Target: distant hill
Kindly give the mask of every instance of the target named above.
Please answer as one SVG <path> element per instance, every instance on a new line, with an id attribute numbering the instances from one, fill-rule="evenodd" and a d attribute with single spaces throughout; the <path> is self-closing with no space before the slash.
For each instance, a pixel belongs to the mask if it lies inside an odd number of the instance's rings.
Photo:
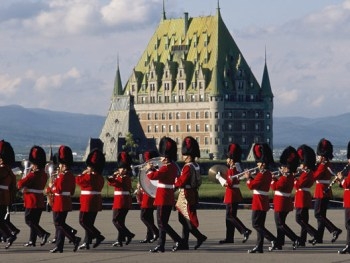
<path id="1" fill-rule="evenodd" d="M 90 137 L 98 137 L 102 129 L 105 120 L 105 116 L 92 115 L 61 112 L 39 109 L 24 108 L 16 105 L 0 106 L 0 139 L 4 139 L 10 142 L 13 146 L 17 154 L 19 152 L 27 154 L 32 146 L 36 144 L 48 147 L 51 145 L 56 146 L 63 144 L 69 145 L 75 152 L 84 152 Z M 296 147 L 305 143 L 315 147 L 320 139 L 324 137 L 330 140 L 335 147 L 346 149 L 348 141 L 350 140 L 350 113 L 340 115 L 321 118 L 285 117 L 274 117 L 274 148 L 283 148 L 289 145 Z"/>

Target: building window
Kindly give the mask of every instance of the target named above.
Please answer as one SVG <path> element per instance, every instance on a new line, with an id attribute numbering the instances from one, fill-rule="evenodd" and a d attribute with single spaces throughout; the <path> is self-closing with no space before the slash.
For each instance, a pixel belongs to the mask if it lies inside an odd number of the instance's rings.
<path id="1" fill-rule="evenodd" d="M 186 115 L 188 120 L 189 119 L 191 118 L 191 113 L 189 112 L 188 111 Z"/>
<path id="2" fill-rule="evenodd" d="M 209 124 L 205 124 L 205 132 L 209 132 L 210 131 L 209 126 Z"/>
<path id="3" fill-rule="evenodd" d="M 172 113 L 169 113 L 168 117 L 170 121 L 171 119 L 172 121 Z"/>
<path id="4" fill-rule="evenodd" d="M 244 122 L 242 125 L 242 131 L 246 131 L 246 124 Z"/>
<path id="5" fill-rule="evenodd" d="M 155 113 L 155 115 L 154 119 L 157 120 L 158 120 L 158 113 Z"/>
<path id="6" fill-rule="evenodd" d="M 266 128 L 267 131 L 270 131 L 270 125 L 267 125 Z"/>
<path id="7" fill-rule="evenodd" d="M 255 118 L 259 118 L 259 114 L 260 116 L 259 112 L 255 112 Z"/>
<path id="8" fill-rule="evenodd" d="M 191 126 L 192 125 L 188 124 L 186 126 L 186 131 L 189 132 L 191 131 Z"/>
<path id="9" fill-rule="evenodd" d="M 205 118 L 208 119 L 209 117 L 209 112 L 205 112 Z"/>
<path id="10" fill-rule="evenodd" d="M 255 125 L 255 130 L 258 131 L 260 130 L 260 125 L 261 124 L 257 123 Z"/>
<path id="11" fill-rule="evenodd" d="M 228 131 L 232 131 L 233 130 L 233 126 L 230 122 L 228 125 Z"/>
<path id="12" fill-rule="evenodd" d="M 155 129 L 154 129 L 156 133 L 157 133 L 159 129 L 158 125 L 155 125 Z"/>
<path id="13" fill-rule="evenodd" d="M 176 132 L 179 132 L 180 130 L 179 125 L 176 125 Z"/>
<path id="14" fill-rule="evenodd" d="M 176 115 L 176 119 L 180 119 L 180 112 L 177 112 Z"/>
<path id="15" fill-rule="evenodd" d="M 196 114 L 196 119 L 199 119 L 200 115 L 199 111 L 198 113 L 197 111 L 196 113 L 195 116 Z"/>
<path id="16" fill-rule="evenodd" d="M 270 119 L 270 113 L 266 113 L 266 118 L 269 119 Z"/>
<path id="17" fill-rule="evenodd" d="M 166 126 L 164 125 L 162 125 L 162 132 L 165 133 L 166 131 Z"/>
<path id="18" fill-rule="evenodd" d="M 215 112 L 215 119 L 217 119 L 219 115 L 218 116 L 218 112 Z"/>
<path id="19" fill-rule="evenodd" d="M 228 138 L 228 142 L 231 143 L 233 142 L 233 139 L 230 135 Z"/>
<path id="20" fill-rule="evenodd" d="M 151 120 L 151 113 L 148 113 L 147 115 L 147 119 L 150 120 Z"/>
<path id="21" fill-rule="evenodd" d="M 199 132 L 200 130 L 200 125 L 198 124 L 196 124 L 195 128 L 196 126 L 196 132 Z"/>
<path id="22" fill-rule="evenodd" d="M 242 118 L 246 118 L 246 112 L 242 112 Z"/>
<path id="23" fill-rule="evenodd" d="M 244 135 L 242 138 L 242 144 L 246 144 L 247 143 L 247 139 Z"/>
<path id="24" fill-rule="evenodd" d="M 217 145 L 219 144 L 219 138 L 215 137 L 215 141 L 214 139 L 215 145 Z"/>
<path id="25" fill-rule="evenodd" d="M 162 113 L 161 117 L 162 115 L 162 120 L 165 120 L 165 113 Z"/>
<path id="26" fill-rule="evenodd" d="M 204 143 L 205 145 L 209 145 L 209 139 L 210 138 L 206 137 L 204 139 L 205 142 Z"/>
<path id="27" fill-rule="evenodd" d="M 195 139 L 198 143 L 199 145 L 200 143 L 200 138 L 199 137 L 195 137 Z"/>
<path id="28" fill-rule="evenodd" d="M 149 125 L 147 131 L 148 129 L 149 134 L 152 130 L 150 125 Z"/>
<path id="29" fill-rule="evenodd" d="M 169 125 L 169 132 L 173 132 L 173 125 Z"/>

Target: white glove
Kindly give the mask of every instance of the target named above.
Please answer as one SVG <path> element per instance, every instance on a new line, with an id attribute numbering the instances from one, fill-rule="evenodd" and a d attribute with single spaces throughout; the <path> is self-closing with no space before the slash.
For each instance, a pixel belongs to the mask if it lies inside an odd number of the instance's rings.
<path id="1" fill-rule="evenodd" d="M 217 172 L 216 176 L 215 176 L 218 181 L 221 176 L 221 173 L 219 172 Z"/>

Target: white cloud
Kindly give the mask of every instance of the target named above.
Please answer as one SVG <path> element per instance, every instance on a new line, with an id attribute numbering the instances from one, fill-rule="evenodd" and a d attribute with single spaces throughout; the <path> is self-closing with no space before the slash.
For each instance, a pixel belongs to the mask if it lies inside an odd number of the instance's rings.
<path id="1" fill-rule="evenodd" d="M 1 96 L 7 96 L 15 94 L 17 92 L 18 88 L 21 83 L 21 78 L 17 77 L 12 77 L 8 74 L 0 74 L 0 92 Z"/>
<path id="2" fill-rule="evenodd" d="M 312 106 L 318 108 L 322 106 L 323 105 L 325 100 L 325 96 L 324 95 L 320 95 L 314 99 L 311 103 Z"/>
<path id="3" fill-rule="evenodd" d="M 298 100 L 298 90 L 294 89 L 292 90 L 279 90 L 276 95 L 275 98 L 278 102 L 279 104 L 283 105 L 288 106 L 294 103 Z"/>

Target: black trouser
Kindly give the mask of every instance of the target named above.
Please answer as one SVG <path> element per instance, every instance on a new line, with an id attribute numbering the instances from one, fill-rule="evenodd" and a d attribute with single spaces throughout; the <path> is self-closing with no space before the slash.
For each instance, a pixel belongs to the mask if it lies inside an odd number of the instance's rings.
<path id="1" fill-rule="evenodd" d="M 164 248 L 166 239 L 166 234 L 167 234 L 172 238 L 174 242 L 181 242 L 181 238 L 169 224 L 168 224 L 170 216 L 172 209 L 173 206 L 169 205 L 166 205 L 162 206 L 157 206 L 157 221 L 159 230 L 159 234 L 158 245 Z"/>
<path id="2" fill-rule="evenodd" d="M 73 233 L 74 229 L 67 224 L 66 223 L 66 219 L 68 214 L 68 210 L 63 212 L 53 212 L 54 222 L 56 229 L 56 245 L 59 250 L 63 250 L 65 238 L 66 236 L 71 242 L 75 242 L 76 237 Z"/>
<path id="3" fill-rule="evenodd" d="M 2 237 L 3 237 L 5 241 L 12 235 L 10 229 L 7 227 L 5 218 L 7 211 L 7 205 L 0 205 L 0 233 Z"/>
<path id="4" fill-rule="evenodd" d="M 276 237 L 269 231 L 265 228 L 265 223 L 267 211 L 256 210 L 252 210 L 252 224 L 253 228 L 257 231 L 257 238 L 256 245 L 259 249 L 263 249 L 263 244 L 264 238 L 265 238 L 271 242 L 272 241 L 276 240 Z"/>
<path id="5" fill-rule="evenodd" d="M 37 237 L 37 236 L 42 237 L 47 233 L 39 224 L 43 208 L 26 208 L 25 211 L 25 222 L 30 228 L 30 236 L 29 241 L 30 241 L 34 244 L 36 243 Z"/>
<path id="6" fill-rule="evenodd" d="M 85 243 L 90 244 L 92 240 L 93 239 L 97 237 L 101 234 L 99 230 L 94 226 L 95 220 L 98 212 L 82 212 L 80 211 L 79 217 L 79 221 L 80 225 L 84 228 L 85 232 L 85 236 L 84 241 Z"/>
<path id="7" fill-rule="evenodd" d="M 240 234 L 245 234 L 243 233 L 249 229 L 241 222 L 241 221 L 237 216 L 238 205 L 240 204 L 236 203 L 232 203 L 230 204 L 226 204 L 226 216 L 225 220 L 226 224 L 226 240 L 229 241 L 234 241 L 234 234 L 236 227 Z"/>
<path id="8" fill-rule="evenodd" d="M 345 208 L 345 225 L 347 232 L 347 240 L 346 238 L 347 245 L 349 245 L 350 247 L 350 208 Z"/>
<path id="9" fill-rule="evenodd" d="M 141 208 L 140 217 L 141 221 L 146 225 L 147 230 L 146 239 L 149 240 L 153 239 L 154 235 L 159 235 L 159 231 L 154 222 L 154 208 Z"/>
<path id="10" fill-rule="evenodd" d="M 314 213 L 315 217 L 317 220 L 318 225 L 317 234 L 318 241 L 323 241 L 323 237 L 325 228 L 331 233 L 339 229 L 326 217 L 328 206 L 329 200 L 328 198 L 318 199 L 320 198 L 316 199 L 315 198 Z"/>
<path id="11" fill-rule="evenodd" d="M 125 225 L 125 222 L 126 216 L 128 213 L 129 209 L 113 209 L 113 217 L 112 221 L 115 227 L 117 228 L 118 232 L 118 236 L 117 240 L 121 243 L 124 239 L 125 237 L 129 237 L 133 235 Z"/>
<path id="12" fill-rule="evenodd" d="M 301 226 L 300 241 L 301 244 L 305 243 L 307 238 L 307 234 L 317 239 L 317 230 L 309 224 L 309 208 L 296 208 L 295 219 L 296 217 L 296 222 Z"/>
<path id="13" fill-rule="evenodd" d="M 204 235 L 199 231 L 197 227 L 192 224 L 190 220 L 186 218 L 179 212 L 178 215 L 179 222 L 181 223 L 182 227 L 182 241 L 185 246 L 188 246 L 189 237 L 189 233 L 191 233 L 195 238 L 196 236 L 197 240 L 203 239 Z M 195 211 L 195 209 L 196 208 L 192 207 L 192 211 Z"/>
<path id="14" fill-rule="evenodd" d="M 283 246 L 285 241 L 285 236 L 287 236 L 290 240 L 294 241 L 293 242 L 297 240 L 298 236 L 292 231 L 286 223 L 286 218 L 289 212 L 285 211 L 281 211 L 279 212 L 275 212 L 274 215 L 275 222 L 277 230 L 277 245 L 279 246 Z"/>

